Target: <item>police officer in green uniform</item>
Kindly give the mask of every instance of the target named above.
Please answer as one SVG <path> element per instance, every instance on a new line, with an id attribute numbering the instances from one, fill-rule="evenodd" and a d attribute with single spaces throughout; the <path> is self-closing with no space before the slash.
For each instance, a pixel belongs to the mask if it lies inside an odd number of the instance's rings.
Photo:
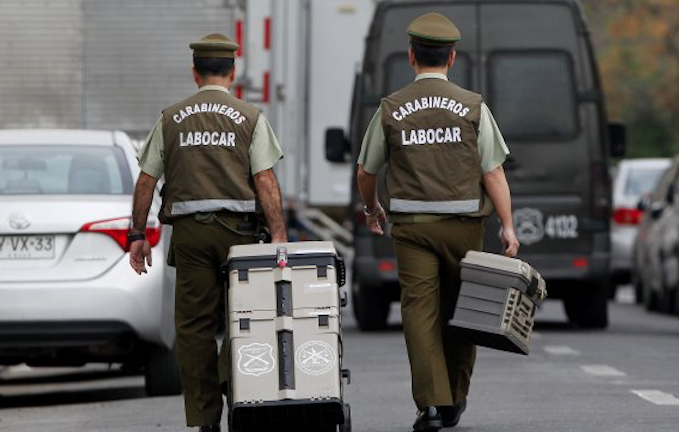
<path id="1" fill-rule="evenodd" d="M 138 155 L 141 172 L 135 188 L 130 259 L 131 266 L 139 274 L 146 272 L 145 264 L 152 265 L 150 247 L 144 236 L 148 214 L 157 180 L 165 174 L 162 209 L 159 216 L 162 222 L 173 225 L 172 243 L 177 272 L 175 299 L 176 349 L 184 392 L 187 425 L 205 431 L 219 431 L 223 405 L 220 383 L 228 376 L 228 349 L 222 349 L 218 356 L 215 338 L 221 314 L 219 309 L 224 295 L 219 282 L 219 266 L 225 260 L 232 245 L 254 243 L 260 208 L 266 218 L 273 242 L 287 241 L 278 182 L 272 169 L 282 156 L 282 151 L 267 120 L 258 109 L 230 94 L 235 75 L 234 53 L 239 46 L 224 35 L 212 34 L 189 46 L 193 50 L 194 80 L 199 88 L 197 93 L 163 111 Z"/>
<path id="2" fill-rule="evenodd" d="M 420 412 L 413 427 L 415 431 L 432 431 L 457 425 L 465 408 L 476 351 L 475 346 L 447 328 L 460 288 L 460 261 L 469 250 L 481 250 L 483 241 L 483 221 L 495 208 L 502 224 L 502 238 L 507 256 L 516 256 L 519 246 L 512 223 L 510 192 L 502 166 L 508 150 L 493 117 L 479 95 L 463 89 L 448 81 L 447 73 L 455 60 L 454 46 L 460 39 L 460 32 L 450 20 L 438 13 L 429 13 L 414 20 L 406 30 L 410 38 L 409 60 L 416 73 L 415 82 L 383 99 L 366 132 L 359 157 L 357 178 L 368 226 L 373 233 L 382 236 L 386 215 L 376 196 L 376 175 L 386 163 L 386 196 L 384 200 L 389 216 L 398 264 L 403 325 L 411 368 L 413 397 Z"/>

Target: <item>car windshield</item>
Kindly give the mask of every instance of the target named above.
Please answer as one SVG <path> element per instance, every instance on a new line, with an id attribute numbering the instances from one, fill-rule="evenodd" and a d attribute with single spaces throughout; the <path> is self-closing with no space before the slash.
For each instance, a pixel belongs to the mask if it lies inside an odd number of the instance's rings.
<path id="1" fill-rule="evenodd" d="M 653 190 L 658 181 L 665 169 L 660 167 L 656 168 L 639 168 L 630 170 L 625 185 L 625 195 L 636 196 L 640 196 Z"/>
<path id="2" fill-rule="evenodd" d="M 3 146 L 0 149 L 0 195 L 129 195 L 132 191 L 132 180 L 130 171 L 122 150 L 118 147 L 34 145 Z"/>

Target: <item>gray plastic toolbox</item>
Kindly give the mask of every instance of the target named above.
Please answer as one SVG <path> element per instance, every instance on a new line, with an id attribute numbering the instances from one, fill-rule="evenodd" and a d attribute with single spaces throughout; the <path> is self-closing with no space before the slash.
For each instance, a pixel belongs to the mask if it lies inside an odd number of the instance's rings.
<path id="1" fill-rule="evenodd" d="M 338 288 L 344 284 L 345 274 L 344 265 L 331 242 L 302 242 L 294 243 L 245 245 L 232 247 L 223 271 L 227 285 L 227 311 L 231 360 L 231 376 L 228 395 L 230 403 L 229 422 L 232 431 L 292 430 L 336 431 L 339 425 L 341 431 L 350 431 L 349 407 L 343 403 L 343 377 L 348 378 L 348 371 L 342 369 L 341 308 L 343 301 Z"/>
<path id="2" fill-rule="evenodd" d="M 547 295 L 545 282 L 538 272 L 523 261 L 495 254 L 470 251 L 461 262 L 461 287 L 453 318 L 448 324 L 463 333 L 476 344 L 500 350 L 528 355 L 530 346 L 530 338 L 533 328 L 535 312 L 545 299 Z"/>

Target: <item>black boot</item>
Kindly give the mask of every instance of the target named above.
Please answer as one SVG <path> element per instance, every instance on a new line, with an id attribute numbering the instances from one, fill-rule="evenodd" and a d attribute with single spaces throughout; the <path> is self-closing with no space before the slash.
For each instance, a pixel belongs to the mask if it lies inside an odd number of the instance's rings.
<path id="1" fill-rule="evenodd" d="M 199 432 L 221 432 L 221 430 L 220 425 L 213 425 L 211 426 L 202 426 L 199 428 Z"/>
<path id="2" fill-rule="evenodd" d="M 441 414 L 435 406 L 430 406 L 418 412 L 418 416 L 413 426 L 414 432 L 424 432 L 437 431 L 443 427 L 443 424 Z"/>
<path id="3" fill-rule="evenodd" d="M 444 428 L 448 428 L 455 427 L 459 422 L 462 414 L 466 408 L 466 399 L 464 399 L 454 406 L 439 407 L 439 411 L 440 411 Z"/>

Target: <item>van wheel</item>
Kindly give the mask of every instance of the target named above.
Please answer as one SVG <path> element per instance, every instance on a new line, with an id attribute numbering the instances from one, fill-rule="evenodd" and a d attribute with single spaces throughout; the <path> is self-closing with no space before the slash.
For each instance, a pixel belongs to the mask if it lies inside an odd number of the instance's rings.
<path id="1" fill-rule="evenodd" d="M 158 396 L 177 395 L 181 393 L 182 389 L 175 349 L 170 350 L 164 347 L 153 345 L 149 345 L 148 354 L 145 370 L 145 383 L 146 393 L 150 396 Z"/>
<path id="2" fill-rule="evenodd" d="M 581 328 L 594 329 L 606 328 L 608 324 L 608 289 L 607 284 L 590 282 L 569 292 L 564 299 L 564 305 L 566 314 L 571 323 Z"/>
<path id="3" fill-rule="evenodd" d="M 352 285 L 352 302 L 354 314 L 358 324 L 359 329 L 363 331 L 371 331 L 382 330 L 386 328 L 391 302 L 389 298 L 383 290 L 375 287 L 369 286 L 360 287 L 356 281 Z"/>

